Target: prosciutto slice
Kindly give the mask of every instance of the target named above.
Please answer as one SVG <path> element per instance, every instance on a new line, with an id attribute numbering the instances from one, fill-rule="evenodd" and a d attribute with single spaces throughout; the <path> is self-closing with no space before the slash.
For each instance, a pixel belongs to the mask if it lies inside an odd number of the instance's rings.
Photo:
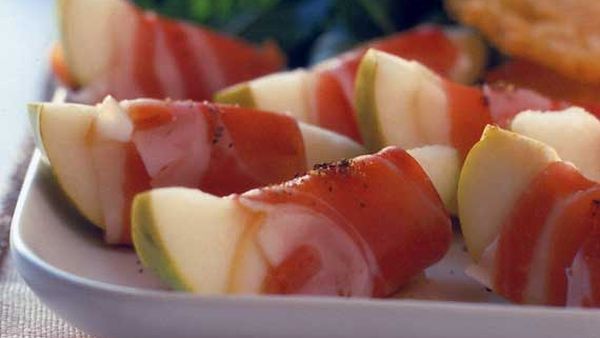
<path id="1" fill-rule="evenodd" d="M 533 179 L 518 200 L 496 239 L 486 251 L 480 263 L 488 275 L 489 282 L 494 291 L 514 302 L 518 303 L 552 305 L 599 306 L 598 289 L 598 260 L 597 249 L 600 245 L 598 231 L 600 220 L 598 209 L 600 198 L 600 184 L 587 179 L 571 165 L 564 162 L 555 162 L 550 164 Z"/>
<path id="2" fill-rule="evenodd" d="M 466 68 L 474 68 L 472 56 L 453 36 L 453 32 L 440 26 L 426 25 L 417 28 L 365 43 L 358 47 L 314 67 L 314 75 L 309 95 L 311 97 L 312 123 L 347 136 L 361 143 L 360 133 L 356 124 L 354 108 L 354 95 L 355 83 L 358 67 L 362 58 L 370 47 L 405 59 L 418 61 L 439 75 L 452 81 L 463 82 L 465 63 L 469 64 Z"/>
<path id="3" fill-rule="evenodd" d="M 389 147 L 376 154 L 316 167 L 306 175 L 279 185 L 249 191 L 241 195 L 230 196 L 255 216 L 249 241 L 262 253 L 260 259 L 266 267 L 264 275 L 259 284 L 261 293 L 290 294 L 320 294 L 346 296 L 390 296 L 417 274 L 443 257 L 449 247 L 452 237 L 451 222 L 441 200 L 424 171 L 410 155 L 399 148 Z"/>
<path id="4" fill-rule="evenodd" d="M 104 127 L 115 117 L 98 118 L 90 133 L 89 144 L 100 189 L 100 198 L 104 215 L 107 242 L 115 244 L 130 244 L 129 218 L 131 201 L 136 194 L 150 189 L 171 186 L 198 188 L 206 192 L 221 196 L 287 180 L 308 170 L 304 141 L 297 121 L 285 115 L 221 105 L 188 101 L 162 101 L 146 99 L 116 103 L 109 109 L 124 110 L 114 114 L 124 114 L 129 121 L 118 121 L 116 126 Z M 133 126 L 132 130 L 126 129 L 125 138 L 113 131 L 127 122 Z"/>

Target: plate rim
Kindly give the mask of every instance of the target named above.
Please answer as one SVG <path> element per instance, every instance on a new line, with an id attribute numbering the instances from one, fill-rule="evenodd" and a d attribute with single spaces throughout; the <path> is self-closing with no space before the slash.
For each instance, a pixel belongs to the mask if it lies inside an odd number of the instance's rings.
<path id="1" fill-rule="evenodd" d="M 395 309 L 404 308 L 421 309 L 426 308 L 432 311 L 452 311 L 494 314 L 508 314 L 512 316 L 535 316 L 586 317 L 600 315 L 600 309 L 591 309 L 529 305 L 474 303 L 455 301 L 399 299 L 347 298 L 319 296 L 246 295 L 199 295 L 176 291 L 147 289 L 118 285 L 83 277 L 61 269 L 46 261 L 28 246 L 20 234 L 22 216 L 26 211 L 26 203 L 39 167 L 43 162 L 40 151 L 35 149 L 32 156 L 21 188 L 11 223 L 10 244 L 10 254 L 19 258 L 15 260 L 17 271 L 23 276 L 22 268 L 19 263 L 21 259 L 39 271 L 62 283 L 83 289 L 111 294 L 121 297 L 140 297 L 153 300 L 201 303 L 205 305 L 215 304 L 224 305 L 235 305 L 239 303 L 246 305 L 260 305 L 285 306 L 290 304 L 314 307 L 326 306 L 363 307 L 363 308 L 376 307 Z"/>

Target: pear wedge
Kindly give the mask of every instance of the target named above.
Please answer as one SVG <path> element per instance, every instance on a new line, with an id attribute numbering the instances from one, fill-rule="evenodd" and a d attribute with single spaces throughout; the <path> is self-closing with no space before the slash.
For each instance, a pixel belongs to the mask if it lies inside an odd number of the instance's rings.
<path id="1" fill-rule="evenodd" d="M 134 30 L 130 25 L 134 24 L 136 20 L 131 20 L 131 7 L 126 1 L 118 0 L 57 0 L 58 20 L 62 46 L 65 54 L 65 59 L 71 74 L 79 85 L 85 85 L 98 78 L 110 68 L 112 47 L 117 31 L 112 29 L 118 22 L 118 33 L 121 38 L 128 35 Z M 109 34 L 114 31 L 115 37 Z"/>
<path id="2" fill-rule="evenodd" d="M 355 104 L 359 129 L 368 151 L 376 151 L 385 146 L 392 145 L 401 147 L 406 149 L 434 144 L 449 144 L 450 134 L 450 123 L 447 111 L 447 100 L 441 78 L 417 62 L 405 60 L 387 53 L 371 49 L 364 56 L 359 66 L 355 86 Z"/>
<path id="3" fill-rule="evenodd" d="M 293 71 L 276 73 L 230 87 L 222 90 L 215 95 L 215 101 L 220 103 L 237 104 L 243 107 L 252 108 L 269 111 L 286 113 L 301 121 L 308 121 L 309 116 L 308 99 L 308 91 L 307 86 L 310 75 L 310 73 L 302 69 Z"/>
<path id="4" fill-rule="evenodd" d="M 466 158 L 460 175 L 457 194 L 459 216 L 462 232 L 468 249 L 473 258 L 478 261 L 485 250 L 492 242 L 517 201 L 532 179 L 551 162 L 561 160 L 553 148 L 539 141 L 488 124 L 480 141 L 471 149 Z"/>
<path id="5" fill-rule="evenodd" d="M 221 294 L 229 292 L 236 264 L 236 254 L 248 221 L 248 216 L 244 209 L 232 199 L 215 197 L 197 190 L 181 188 L 164 188 L 137 195 L 132 206 L 132 236 L 134 247 L 143 264 L 150 267 L 166 282 L 175 289 L 204 294 Z"/>
<path id="6" fill-rule="evenodd" d="M 558 112 L 549 112 L 527 111 L 519 113 L 512 121 L 510 127 L 512 131 L 535 139 L 545 143 L 554 148 L 562 159 L 572 163 L 587 177 L 592 180 L 600 181 L 600 121 L 594 116 L 581 108 L 574 107 Z"/>
<path id="7" fill-rule="evenodd" d="M 85 105 L 56 103 L 30 104 L 30 115 L 39 145 L 45 152 L 59 185 L 81 214 L 95 224 L 102 227 L 103 219 L 99 197 L 97 179 L 93 165 L 92 157 L 87 144 L 87 138 L 97 115 L 95 107 Z"/>
<path id="8" fill-rule="evenodd" d="M 461 165 L 461 161 L 458 153 L 455 148 L 441 145 L 431 145 L 412 149 L 407 151 L 421 166 L 428 175 L 447 209 L 453 214 L 457 214 L 457 200 L 456 198 L 458 181 Z"/>

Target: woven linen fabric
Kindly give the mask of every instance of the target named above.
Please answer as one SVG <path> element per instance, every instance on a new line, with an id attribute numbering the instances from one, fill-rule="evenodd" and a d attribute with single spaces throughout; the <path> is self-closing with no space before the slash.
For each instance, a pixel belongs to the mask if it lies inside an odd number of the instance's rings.
<path id="1" fill-rule="evenodd" d="M 91 337 L 75 328 L 60 318 L 45 306 L 33 293 L 18 274 L 8 252 L 10 226 L 16 202 L 32 152 L 34 143 L 28 139 L 23 149 L 23 156 L 18 162 L 13 174 L 7 191 L 3 192 L 2 209 L 0 216 L 0 338 L 52 338 Z"/>

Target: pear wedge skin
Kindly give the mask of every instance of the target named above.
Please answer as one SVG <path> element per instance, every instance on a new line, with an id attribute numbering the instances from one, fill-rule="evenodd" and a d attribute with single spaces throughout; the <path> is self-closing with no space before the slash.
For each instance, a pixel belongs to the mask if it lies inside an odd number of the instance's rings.
<path id="1" fill-rule="evenodd" d="M 373 50 L 369 50 L 365 55 L 359 65 L 355 82 L 355 103 L 357 114 L 357 119 L 362 138 L 366 147 L 371 151 L 376 151 L 384 147 L 385 143 L 377 117 L 379 114 L 377 107 L 375 93 L 375 83 L 378 65 L 376 55 Z"/>
<path id="2" fill-rule="evenodd" d="M 450 129 L 451 123 L 448 111 L 447 95 L 441 78 L 419 63 L 414 61 L 409 61 L 387 53 L 371 49 L 367 51 L 360 64 L 358 69 L 355 86 L 355 105 L 359 129 L 367 149 L 372 152 L 379 151 L 382 147 L 392 145 L 407 149 L 435 144 L 450 144 Z"/>
<path id="3" fill-rule="evenodd" d="M 130 6 L 126 1 L 118 0 L 57 0 L 58 25 L 66 62 L 71 74 L 79 85 L 86 85 L 106 72 L 110 66 L 112 36 L 110 37 L 111 27 L 115 22 L 119 22 L 119 33 L 121 37 L 130 34 L 133 28 L 131 26 L 135 20 L 131 20 Z"/>
<path id="4" fill-rule="evenodd" d="M 94 224 L 102 228 L 104 223 L 100 203 L 96 173 L 93 166 L 92 156 L 86 141 L 97 115 L 95 107 L 76 104 L 62 104 L 44 103 L 29 106 L 37 113 L 31 113 L 33 128 L 39 130 L 39 140 L 40 146 L 45 152 L 59 185 L 81 214 Z"/>
<path id="5" fill-rule="evenodd" d="M 247 108 L 256 108 L 256 103 L 253 94 L 253 92 L 249 84 L 245 82 L 224 89 L 216 93 L 214 97 L 214 101 L 225 104 L 232 104 Z"/>
<path id="6" fill-rule="evenodd" d="M 507 218 L 515 204 L 532 179 L 551 162 L 560 161 L 559 156 L 554 149 L 545 144 L 530 138 L 494 126 L 488 125 L 484 131 L 481 139 L 468 153 L 461 172 L 458 185 L 458 211 L 462 232 L 469 252 L 477 262 L 480 258 L 484 251 L 496 237 L 503 223 Z"/>
<path id="7" fill-rule="evenodd" d="M 132 206 L 132 237 L 135 249 L 143 264 L 156 272 L 162 280 L 175 289 L 204 294 L 221 294 L 229 292 L 236 266 L 235 261 L 240 243 L 246 230 L 250 214 L 232 199 L 216 197 L 194 189 L 180 188 L 161 188 L 137 195 Z"/>

